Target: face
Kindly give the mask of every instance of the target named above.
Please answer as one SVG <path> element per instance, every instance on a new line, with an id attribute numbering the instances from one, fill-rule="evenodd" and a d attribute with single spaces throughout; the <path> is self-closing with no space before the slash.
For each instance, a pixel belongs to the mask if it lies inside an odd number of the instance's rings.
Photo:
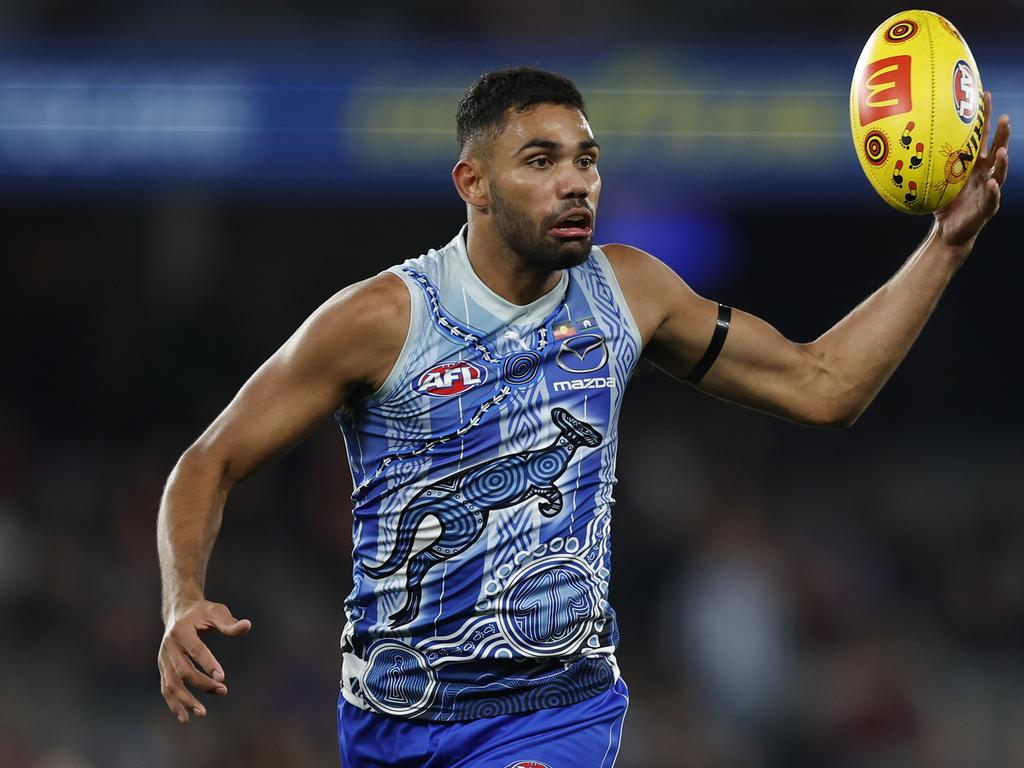
<path id="1" fill-rule="evenodd" d="M 506 245 L 528 263 L 549 270 L 565 269 L 583 263 L 592 248 L 596 209 L 601 187 L 597 164 L 599 149 L 585 117 L 577 109 L 559 105 L 542 104 L 522 113 L 512 111 L 508 124 L 493 143 L 488 164 L 490 199 L 489 212 L 496 230 Z"/>

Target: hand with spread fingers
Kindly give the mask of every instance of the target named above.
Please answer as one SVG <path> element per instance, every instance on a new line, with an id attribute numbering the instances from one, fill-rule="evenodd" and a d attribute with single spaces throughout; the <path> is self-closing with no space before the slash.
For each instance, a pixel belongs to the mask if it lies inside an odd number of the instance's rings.
<path id="1" fill-rule="evenodd" d="M 158 655 L 158 663 L 161 679 L 161 692 L 169 708 L 182 724 L 189 722 L 190 716 L 205 717 L 206 710 L 189 688 L 222 696 L 228 693 L 223 668 L 199 636 L 213 629 L 230 637 L 239 637 L 250 631 L 251 623 L 248 619 L 237 620 L 225 605 L 204 600 L 194 600 L 178 605 L 166 618 L 166 627 Z"/>
<path id="2" fill-rule="evenodd" d="M 963 189 L 948 205 L 934 214 L 941 242 L 950 247 L 969 251 L 982 228 L 998 212 L 1002 187 L 1007 177 L 1008 167 L 1008 148 L 1011 130 L 1009 116 L 1004 114 L 997 119 L 995 135 L 991 148 L 987 148 L 991 120 L 986 122 L 981 143 L 980 154 Z M 986 91 L 984 95 L 985 114 L 990 116 L 992 112 L 992 94 Z"/>

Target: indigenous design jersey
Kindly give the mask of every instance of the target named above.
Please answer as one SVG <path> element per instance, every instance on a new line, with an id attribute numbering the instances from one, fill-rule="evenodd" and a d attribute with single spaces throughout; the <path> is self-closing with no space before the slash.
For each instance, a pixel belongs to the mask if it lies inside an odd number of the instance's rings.
<path id="1" fill-rule="evenodd" d="M 609 534 L 620 400 L 640 352 L 640 337 L 605 255 L 595 247 L 585 263 L 565 272 L 553 290 L 528 306 L 514 306 L 489 290 L 471 269 L 462 232 L 445 247 L 391 269 L 406 283 L 411 295 L 410 329 L 402 351 L 383 388 L 353 409 L 338 412 L 354 480 L 354 589 L 346 601 L 347 624 L 342 639 L 343 664 L 342 693 L 351 704 L 391 716 L 445 722 L 573 704 L 611 687 L 617 674 L 613 653 L 618 639 L 615 615 L 607 600 L 610 569 Z"/>

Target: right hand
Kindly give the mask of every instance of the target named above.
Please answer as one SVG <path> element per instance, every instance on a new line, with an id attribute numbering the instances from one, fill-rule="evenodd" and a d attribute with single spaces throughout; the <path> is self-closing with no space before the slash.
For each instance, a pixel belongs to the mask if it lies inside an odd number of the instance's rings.
<path id="1" fill-rule="evenodd" d="M 205 717 L 206 709 L 195 697 L 188 687 L 223 696 L 228 693 L 223 669 L 199 635 L 213 629 L 232 637 L 240 637 L 252 629 L 249 619 L 236 620 L 225 605 L 204 600 L 193 600 L 178 605 L 167 617 L 166 627 L 158 654 L 158 664 L 161 680 L 161 692 L 170 710 L 182 724 L 189 722 L 190 716 Z"/>

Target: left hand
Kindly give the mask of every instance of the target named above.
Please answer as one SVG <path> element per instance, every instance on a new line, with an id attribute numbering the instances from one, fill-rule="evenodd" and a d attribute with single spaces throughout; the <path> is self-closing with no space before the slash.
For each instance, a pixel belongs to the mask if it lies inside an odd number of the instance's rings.
<path id="1" fill-rule="evenodd" d="M 1009 115 L 1003 114 L 998 118 L 995 136 L 991 148 L 987 147 L 991 120 L 986 121 L 979 149 L 979 155 L 964 187 L 950 203 L 934 214 L 941 241 L 951 248 L 969 251 L 982 228 L 997 212 L 1000 204 L 1001 188 L 1007 178 L 1010 130 Z M 991 92 L 986 91 L 984 97 L 985 116 L 991 116 Z"/>

